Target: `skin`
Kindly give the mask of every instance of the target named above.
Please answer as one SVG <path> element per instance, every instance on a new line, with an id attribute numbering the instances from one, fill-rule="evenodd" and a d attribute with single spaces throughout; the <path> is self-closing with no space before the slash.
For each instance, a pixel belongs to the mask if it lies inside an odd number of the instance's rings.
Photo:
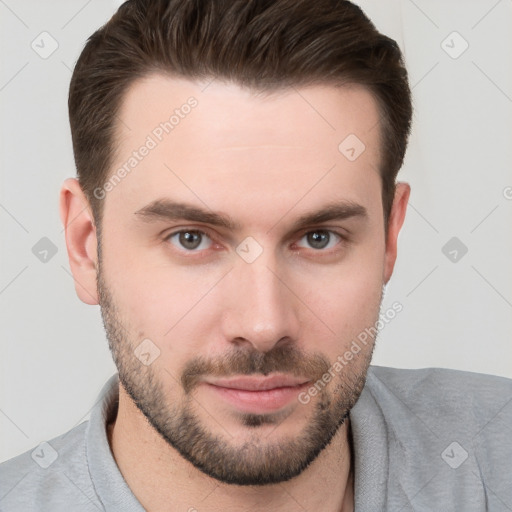
<path id="1" fill-rule="evenodd" d="M 160 420 L 189 411 L 207 434 L 215 435 L 223 449 L 233 451 L 247 465 L 263 460 L 266 447 L 276 450 L 301 437 L 314 422 L 321 400 L 334 416 L 341 402 L 347 409 L 358 399 L 374 346 L 371 342 L 307 405 L 293 399 L 275 413 L 258 415 L 262 424 L 249 426 L 243 413 L 203 382 L 216 374 L 203 373 L 187 394 L 181 380 L 189 364 L 201 357 L 211 372 L 218 361 L 229 361 L 222 368 L 225 374 L 234 375 L 231 354 L 243 354 L 246 358 L 299 351 L 306 362 L 319 359 L 329 365 L 345 352 L 358 334 L 378 320 L 383 285 L 390 279 L 397 255 L 397 238 L 404 220 L 411 187 L 406 183 L 398 183 L 386 235 L 384 230 L 380 179 L 377 170 L 381 158 L 377 106 L 371 94 L 361 87 L 318 85 L 259 96 L 235 85 L 218 82 L 204 83 L 153 75 L 134 83 L 124 97 L 118 128 L 119 145 L 112 169 L 119 169 L 160 123 L 192 95 L 199 103 L 105 198 L 99 262 L 97 232 L 89 205 L 75 178 L 63 183 L 60 204 L 70 262 L 78 296 L 87 304 L 101 304 L 110 344 L 121 379 L 118 416 L 108 429 L 110 445 L 122 475 L 142 505 L 149 511 L 178 510 L 300 510 L 353 511 L 353 477 L 349 419 L 343 422 L 327 445 L 305 469 L 287 480 L 262 486 L 229 484 L 210 476 L 188 461 L 156 430 L 134 401 L 134 394 Z M 156 199 L 168 198 L 228 216 L 239 225 L 234 230 L 184 219 L 147 218 L 136 213 Z M 294 228 L 297 219 L 330 203 L 345 201 L 363 206 L 368 214 Z M 208 236 L 195 252 L 187 251 L 171 233 L 186 229 L 204 231 Z M 346 135 L 355 133 L 367 148 L 355 161 L 349 161 L 337 148 Z M 150 366 L 142 365 L 132 351 L 146 338 L 161 352 Z M 248 237 L 254 238 L 264 251 L 250 264 L 235 249 Z M 313 248 L 306 233 L 332 233 L 327 249 Z M 298 363 L 299 373 L 314 382 L 320 369 Z M 276 373 L 291 375 L 293 370 L 276 357 Z M 279 457 L 286 467 L 290 450 L 283 450 Z M 346 243 L 332 232 L 348 237 Z M 151 397 L 158 396 L 158 403 L 150 404 Z"/>

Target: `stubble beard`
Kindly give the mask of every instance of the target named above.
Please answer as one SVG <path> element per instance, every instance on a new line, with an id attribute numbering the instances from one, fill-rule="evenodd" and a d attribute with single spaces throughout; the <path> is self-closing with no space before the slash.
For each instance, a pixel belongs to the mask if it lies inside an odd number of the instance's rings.
<path id="1" fill-rule="evenodd" d="M 238 351 L 216 361 L 206 360 L 199 357 L 191 359 L 179 376 L 174 376 L 176 397 L 168 390 L 164 389 L 163 382 L 155 370 L 157 364 L 144 366 L 135 355 L 134 350 L 138 343 L 131 335 L 127 325 L 123 325 L 120 314 L 102 273 L 100 263 L 98 273 L 98 290 L 103 321 L 110 349 L 119 374 L 120 383 L 150 424 L 171 447 L 203 473 L 223 483 L 247 486 L 275 484 L 289 480 L 301 474 L 329 444 L 349 415 L 350 410 L 356 403 L 363 389 L 373 350 L 373 344 L 350 362 L 355 364 L 346 366 L 336 382 L 324 387 L 310 404 L 298 406 L 310 408 L 310 419 L 297 436 L 280 436 L 280 424 L 286 421 L 287 414 L 238 414 L 238 429 L 243 428 L 248 431 L 247 441 L 235 445 L 228 434 L 218 424 L 220 420 L 213 418 L 211 423 L 220 432 L 215 434 L 196 411 L 205 412 L 194 393 L 202 375 L 267 374 L 273 371 L 311 376 L 311 382 L 319 382 L 331 365 L 325 357 L 319 354 L 310 355 L 299 351 L 292 345 L 277 346 L 265 353 Z M 272 424 L 276 427 L 264 437 L 261 433 L 261 427 Z"/>

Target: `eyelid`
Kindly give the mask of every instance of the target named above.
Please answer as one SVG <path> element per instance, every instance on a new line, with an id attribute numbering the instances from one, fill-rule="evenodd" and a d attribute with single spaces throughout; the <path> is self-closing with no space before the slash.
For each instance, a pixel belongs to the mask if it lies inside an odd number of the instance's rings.
<path id="1" fill-rule="evenodd" d="M 206 256 L 209 250 L 215 249 L 215 244 L 217 243 L 213 237 L 204 229 L 195 227 L 183 227 L 179 228 L 175 228 L 164 235 L 162 241 L 169 246 L 172 246 L 172 250 L 185 257 L 192 258 L 200 258 Z M 197 233 L 206 238 L 210 241 L 209 247 L 200 250 L 194 249 L 187 249 L 174 244 L 171 240 L 174 236 L 187 232 Z M 200 242 L 203 243 L 204 239 Z"/>
<path id="2" fill-rule="evenodd" d="M 326 231 L 337 235 L 343 238 L 349 238 L 349 232 L 345 229 L 338 226 L 315 226 L 311 227 L 303 228 L 299 231 L 299 236 L 303 236 L 308 233 L 320 231 Z"/>
<path id="3" fill-rule="evenodd" d="M 338 250 L 338 246 L 345 245 L 350 241 L 349 236 L 345 233 L 341 232 L 336 229 L 325 227 L 319 227 L 315 228 L 309 228 L 302 230 L 297 237 L 297 241 L 296 243 L 303 239 L 307 235 L 311 233 L 324 231 L 336 236 L 340 239 L 337 244 L 333 247 L 326 249 L 318 249 L 310 248 L 308 249 L 320 254 L 322 252 L 327 253 Z M 307 249 L 307 248 L 299 247 L 302 249 Z"/>
<path id="4" fill-rule="evenodd" d="M 306 235 L 313 232 L 324 231 L 335 235 L 339 237 L 343 243 L 347 243 L 351 241 L 350 233 L 346 230 L 338 226 L 334 227 L 324 226 L 319 226 L 315 227 L 311 227 L 305 228 L 300 230 L 298 234 L 294 235 L 294 239 L 299 240 L 303 238 Z"/>
<path id="5" fill-rule="evenodd" d="M 339 227 L 318 226 L 316 227 L 312 227 L 302 228 L 297 234 L 289 236 L 289 240 L 296 241 L 292 243 L 295 243 L 300 240 L 306 235 L 313 232 L 324 231 L 331 233 L 337 236 L 342 240 L 336 245 L 342 245 L 350 242 L 350 236 L 346 231 Z M 193 226 L 184 226 L 174 228 L 163 236 L 163 241 L 168 242 L 171 237 L 177 234 L 185 232 L 196 232 L 210 239 L 212 246 L 221 244 L 216 239 L 216 237 L 211 235 L 208 228 Z M 181 252 L 188 253 L 192 255 L 194 252 L 198 254 L 206 252 L 208 249 L 212 249 L 212 247 L 199 251 L 187 250 L 183 248 Z M 333 248 L 325 250 L 313 248 L 309 249 L 318 253 L 323 252 L 327 253 L 337 249 Z M 176 246 L 176 250 L 180 250 Z"/>
<path id="6" fill-rule="evenodd" d="M 166 233 L 162 235 L 164 240 L 168 240 L 171 237 L 179 233 L 188 232 L 196 232 L 206 236 L 213 240 L 213 238 L 206 228 L 202 228 L 190 226 L 185 226 L 187 227 L 174 228 L 170 231 L 167 232 L 167 230 L 163 233 Z"/>

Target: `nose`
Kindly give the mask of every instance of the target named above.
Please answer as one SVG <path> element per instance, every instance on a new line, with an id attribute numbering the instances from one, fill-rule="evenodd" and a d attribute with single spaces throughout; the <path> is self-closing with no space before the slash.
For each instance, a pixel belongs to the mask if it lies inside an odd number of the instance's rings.
<path id="1" fill-rule="evenodd" d="M 249 264 L 240 259 L 227 277 L 229 281 L 225 289 L 230 296 L 225 302 L 230 306 L 224 310 L 223 325 L 224 336 L 227 341 L 237 346 L 246 346 L 261 352 L 267 352 L 277 345 L 294 342 L 299 338 L 299 330 L 300 326 L 298 300 L 290 290 L 288 282 L 291 279 L 277 269 L 275 258 L 268 256 L 264 253 L 255 261 Z"/>

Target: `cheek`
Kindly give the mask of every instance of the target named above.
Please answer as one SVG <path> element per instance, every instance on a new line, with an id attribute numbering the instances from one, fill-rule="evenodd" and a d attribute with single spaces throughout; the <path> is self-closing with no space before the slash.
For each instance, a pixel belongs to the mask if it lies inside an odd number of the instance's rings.
<path id="1" fill-rule="evenodd" d="M 157 268 L 149 261 L 142 248 L 128 247 L 125 242 L 123 250 L 119 250 L 120 245 L 116 239 L 121 237 L 113 233 L 111 237 L 104 236 L 109 241 L 105 244 L 102 261 L 106 282 L 113 296 L 116 307 L 123 321 L 129 329 L 132 340 L 144 335 L 151 339 L 159 337 L 171 327 L 173 320 L 172 304 L 180 303 L 175 298 L 182 286 L 175 282 L 168 282 L 163 273 L 162 269 Z"/>
<path id="2" fill-rule="evenodd" d="M 128 276 L 116 281 L 114 285 L 118 303 L 124 317 L 128 319 L 133 329 L 139 331 L 144 331 L 146 336 L 161 339 L 168 337 L 182 324 L 188 324 L 190 319 L 194 316 L 195 305 L 200 302 L 201 296 L 205 294 L 205 283 L 198 279 L 191 280 L 189 276 L 180 269 L 137 267 L 132 266 Z"/>
<path id="3" fill-rule="evenodd" d="M 115 249 L 115 244 L 111 243 L 112 251 L 104 258 L 106 279 L 113 295 L 116 307 L 134 345 L 147 338 L 154 342 L 161 351 L 161 360 L 167 366 L 177 367 L 193 355 L 203 353 L 207 332 L 205 321 L 212 316 L 212 291 L 222 275 L 222 269 L 205 267 L 201 269 L 190 266 L 178 266 L 167 261 L 162 257 L 148 257 L 148 250 L 141 248 L 121 253 Z"/>
<path id="4" fill-rule="evenodd" d="M 383 268 L 383 259 L 378 246 L 368 251 L 355 251 L 352 257 L 348 259 L 335 270 L 331 269 L 315 276 L 313 274 L 303 275 L 297 289 L 307 290 L 304 302 L 317 314 L 319 318 L 330 329 L 322 328 L 323 348 L 317 347 L 332 359 L 343 353 L 353 340 L 367 328 L 374 325 L 378 318 L 381 303 L 383 282 L 382 278 Z M 308 329 L 310 333 L 314 323 L 310 323 Z M 315 283 L 314 288 L 310 283 Z"/>

